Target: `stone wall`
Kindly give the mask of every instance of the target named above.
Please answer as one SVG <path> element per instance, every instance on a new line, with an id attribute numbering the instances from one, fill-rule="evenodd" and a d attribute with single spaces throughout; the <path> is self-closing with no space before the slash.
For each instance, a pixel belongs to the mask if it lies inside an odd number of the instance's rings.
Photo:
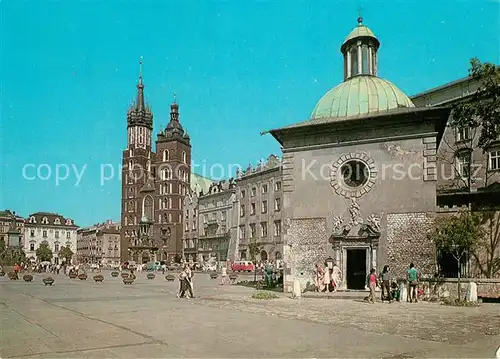
<path id="1" fill-rule="evenodd" d="M 319 263 L 323 263 L 327 256 L 328 239 L 326 229 L 326 218 L 306 218 L 302 219 L 291 219 L 287 227 L 285 237 L 286 243 L 285 247 L 289 247 L 284 251 L 286 267 L 285 289 L 290 286 L 294 279 L 298 279 L 303 290 L 308 283 L 312 284 L 314 279 L 315 271 L 315 264 Z"/>
<path id="2" fill-rule="evenodd" d="M 422 286 L 424 290 L 424 300 L 438 299 L 439 300 L 447 298 L 453 300 L 457 298 L 458 290 L 458 280 L 455 278 L 442 278 L 438 279 L 422 279 Z M 475 282 L 477 285 L 478 293 L 478 298 L 500 298 L 500 279 L 465 278 L 461 280 L 461 286 L 460 295 L 463 300 L 466 296 L 468 287 L 470 282 Z"/>
<path id="3" fill-rule="evenodd" d="M 398 278 L 402 278 L 406 279 L 406 275 L 409 264 L 413 262 L 423 275 L 431 275 L 435 273 L 436 269 L 436 251 L 435 246 L 428 238 L 428 234 L 433 222 L 433 216 L 426 213 L 392 213 L 387 215 L 387 263 L 390 267 L 393 274 Z"/>

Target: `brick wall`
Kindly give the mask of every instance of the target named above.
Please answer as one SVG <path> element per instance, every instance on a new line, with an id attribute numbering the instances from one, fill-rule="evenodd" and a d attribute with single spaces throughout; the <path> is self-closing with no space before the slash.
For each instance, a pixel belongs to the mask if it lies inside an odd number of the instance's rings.
<path id="1" fill-rule="evenodd" d="M 326 230 L 326 218 L 309 218 L 305 219 L 291 219 L 286 232 L 286 246 L 288 250 L 284 251 L 285 257 L 286 267 L 291 269 L 285 279 L 286 282 L 290 282 L 297 278 L 301 283 L 303 289 L 308 282 L 312 283 L 315 273 L 315 264 L 324 262 L 327 257 L 328 240 Z"/>
<path id="2" fill-rule="evenodd" d="M 428 234 L 433 222 L 433 216 L 425 213 L 395 213 L 387 215 L 387 263 L 390 267 L 392 272 L 398 278 L 406 278 L 406 274 L 410 263 L 413 262 L 417 268 L 424 275 L 432 275 L 436 270 L 436 251 L 435 246 L 428 238 Z"/>

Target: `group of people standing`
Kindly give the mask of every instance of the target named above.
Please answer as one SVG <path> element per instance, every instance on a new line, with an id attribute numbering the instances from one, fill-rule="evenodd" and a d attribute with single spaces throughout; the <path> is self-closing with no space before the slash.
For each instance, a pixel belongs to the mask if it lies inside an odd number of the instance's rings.
<path id="1" fill-rule="evenodd" d="M 319 263 L 316 266 L 316 271 L 315 284 L 317 292 L 331 292 L 336 291 L 339 286 L 341 282 L 342 273 L 340 269 L 335 262 L 325 262 L 324 266 Z"/>
<path id="2" fill-rule="evenodd" d="M 376 275 L 376 270 L 372 268 L 367 278 L 367 282 L 370 292 L 368 298 L 368 302 L 375 303 L 375 293 L 376 287 L 381 287 L 382 291 L 382 297 L 381 295 L 382 303 L 385 299 L 390 303 L 395 299 L 391 289 L 395 283 L 391 283 L 391 279 L 389 271 L 389 266 L 385 265 L 379 276 Z M 407 272 L 408 292 L 408 296 L 407 300 L 410 302 L 418 302 L 418 293 L 419 273 L 412 262 L 410 264 Z M 400 292 L 397 299 L 402 300 L 400 297 Z M 396 291 L 398 291 L 396 283 Z"/>

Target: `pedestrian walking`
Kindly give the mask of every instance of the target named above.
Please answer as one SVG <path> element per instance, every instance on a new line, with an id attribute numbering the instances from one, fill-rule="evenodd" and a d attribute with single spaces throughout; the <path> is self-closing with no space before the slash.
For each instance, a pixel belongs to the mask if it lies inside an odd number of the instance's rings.
<path id="1" fill-rule="evenodd" d="M 408 271 L 409 293 L 408 292 L 410 302 L 417 302 L 418 277 L 418 271 L 415 267 L 413 263 L 410 263 L 410 265 Z"/>
<path id="2" fill-rule="evenodd" d="M 368 301 L 372 303 L 372 305 L 375 301 L 375 291 L 377 284 L 377 279 L 376 270 L 373 268 L 372 268 L 368 277 L 367 283 L 369 287 L 370 293 L 368 297 Z"/>
<path id="3" fill-rule="evenodd" d="M 226 284 L 227 276 L 227 271 L 226 264 L 223 263 L 222 265 L 221 274 L 221 285 L 222 285 Z"/>
<path id="4" fill-rule="evenodd" d="M 392 298 L 390 284 L 390 279 L 389 266 L 385 265 L 381 274 L 380 275 L 382 293 L 381 297 L 383 303 L 384 300 L 390 301 L 388 302 L 391 303 L 393 299 Z"/>

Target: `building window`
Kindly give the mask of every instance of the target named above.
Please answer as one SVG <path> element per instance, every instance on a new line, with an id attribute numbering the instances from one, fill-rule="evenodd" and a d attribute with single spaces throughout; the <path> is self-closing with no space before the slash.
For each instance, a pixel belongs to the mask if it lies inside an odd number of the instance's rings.
<path id="1" fill-rule="evenodd" d="M 495 150 L 497 151 L 493 151 L 489 152 L 489 170 L 499 170 L 500 168 L 500 150 Z"/>
<path id="2" fill-rule="evenodd" d="M 34 242 L 30 242 L 30 251 L 35 251 L 35 243 Z"/>
<path id="3" fill-rule="evenodd" d="M 43 217 L 42 222 L 42 224 L 48 224 L 48 220 L 47 217 Z"/>
<path id="4" fill-rule="evenodd" d="M 163 161 L 169 161 L 169 152 L 168 150 L 164 150 L 163 153 Z"/>
<path id="5" fill-rule="evenodd" d="M 274 187 L 275 191 L 277 191 L 281 190 L 281 181 L 276 181 Z"/>
<path id="6" fill-rule="evenodd" d="M 256 236 L 256 225 L 253 223 L 249 225 L 250 227 L 250 236 L 248 237 L 252 238 L 255 238 Z"/>
<path id="7" fill-rule="evenodd" d="M 29 222 L 32 223 L 36 223 L 36 220 L 34 216 L 31 216 Z"/>
<path id="8" fill-rule="evenodd" d="M 221 218 L 222 220 L 226 220 L 226 211 L 222 211 L 221 214 Z"/>
<path id="9" fill-rule="evenodd" d="M 42 233 L 42 237 L 45 238 L 47 238 L 47 232 L 45 229 Z"/>
<path id="10" fill-rule="evenodd" d="M 268 184 L 263 184 L 261 188 L 262 194 L 264 194 L 268 192 Z"/>
<path id="11" fill-rule="evenodd" d="M 244 239 L 245 237 L 245 226 L 243 225 L 241 226 L 239 226 L 240 233 L 239 231 L 239 237 L 240 239 Z"/>
<path id="12" fill-rule="evenodd" d="M 59 238 L 59 231 L 55 231 L 55 238 Z"/>
<path id="13" fill-rule="evenodd" d="M 240 206 L 240 217 L 244 217 L 245 215 L 245 205 L 243 204 L 241 205 Z"/>
<path id="14" fill-rule="evenodd" d="M 183 163 L 187 163 L 187 159 L 186 152 L 183 151 L 182 154 L 182 161 Z"/>
<path id="15" fill-rule="evenodd" d="M 261 225 L 261 237 L 267 237 L 267 222 L 261 222 L 260 227 Z"/>
<path id="16" fill-rule="evenodd" d="M 261 205 L 262 209 L 261 208 L 262 213 L 265 213 L 263 214 L 267 213 L 268 209 L 267 202 L 267 200 L 263 200 Z"/>
<path id="17" fill-rule="evenodd" d="M 252 196 L 256 196 L 257 191 L 256 187 L 253 187 L 251 190 L 251 192 Z"/>
<path id="18" fill-rule="evenodd" d="M 36 231 L 32 230 L 30 232 L 30 237 L 34 237 L 35 236 L 35 232 Z"/>
<path id="19" fill-rule="evenodd" d="M 274 235 L 276 236 L 280 236 L 281 234 L 281 220 L 280 222 L 279 220 L 274 222 Z"/>
<path id="20" fill-rule="evenodd" d="M 460 128 L 456 129 L 456 140 L 457 142 L 461 141 L 465 141 L 470 139 L 470 135 L 469 130 L 471 130 L 467 127 L 462 127 L 464 128 Z"/>
<path id="21" fill-rule="evenodd" d="M 276 198 L 275 201 L 275 211 L 280 211 L 281 209 L 281 200 L 280 198 Z"/>
<path id="22" fill-rule="evenodd" d="M 54 250 L 56 253 L 59 252 L 59 243 L 55 243 L 54 246 Z"/>
<path id="23" fill-rule="evenodd" d="M 245 190 L 241 190 L 241 198 L 245 198 L 246 191 Z"/>
<path id="24" fill-rule="evenodd" d="M 251 203 L 251 215 L 255 215 L 256 213 L 256 207 L 255 203 Z"/>
<path id="25" fill-rule="evenodd" d="M 59 225 L 60 223 L 60 219 L 59 218 L 55 218 L 54 223 L 54 224 Z"/>
<path id="26" fill-rule="evenodd" d="M 367 46 L 363 46 L 362 49 L 362 74 L 370 74 L 369 67 L 369 51 Z"/>
<path id="27" fill-rule="evenodd" d="M 353 47 L 350 52 L 351 64 L 351 76 L 354 76 L 358 74 L 358 57 L 356 49 L 356 47 Z"/>
<path id="28" fill-rule="evenodd" d="M 208 214 L 204 214 L 203 221 L 204 224 L 208 223 Z"/>
<path id="29" fill-rule="evenodd" d="M 462 177 L 463 178 L 468 178 L 470 171 L 470 162 L 471 156 L 470 152 L 462 152 L 458 154 L 457 153 L 456 162 L 456 168 L 458 175 Z"/>

